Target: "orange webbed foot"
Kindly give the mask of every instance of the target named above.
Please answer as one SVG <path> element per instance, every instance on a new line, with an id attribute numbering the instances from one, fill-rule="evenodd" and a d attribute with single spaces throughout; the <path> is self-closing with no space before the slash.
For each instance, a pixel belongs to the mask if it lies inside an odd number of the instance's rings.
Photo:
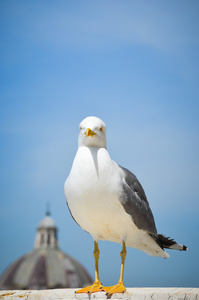
<path id="1" fill-rule="evenodd" d="M 85 293 L 90 294 L 92 293 L 105 291 L 104 286 L 100 283 L 102 282 L 94 282 L 93 285 L 77 290 L 75 293 Z"/>
<path id="2" fill-rule="evenodd" d="M 113 295 L 111 294 L 118 293 L 123 293 L 127 290 L 126 289 L 123 283 L 123 282 L 117 282 L 119 283 L 113 286 L 108 287 L 104 287 L 106 294 L 107 298 L 109 298 Z"/>

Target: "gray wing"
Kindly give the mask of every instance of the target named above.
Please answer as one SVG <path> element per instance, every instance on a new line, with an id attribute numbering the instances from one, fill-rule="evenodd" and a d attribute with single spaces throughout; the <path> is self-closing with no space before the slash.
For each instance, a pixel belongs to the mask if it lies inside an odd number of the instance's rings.
<path id="1" fill-rule="evenodd" d="M 136 226 L 140 229 L 147 231 L 148 233 L 157 234 L 157 231 L 153 215 L 148 202 L 144 191 L 140 183 L 134 174 L 132 173 L 127 169 L 120 166 L 124 173 L 125 174 L 123 180 L 122 185 L 123 183 L 123 191 L 121 197 L 121 203 L 128 214 L 130 214 Z"/>

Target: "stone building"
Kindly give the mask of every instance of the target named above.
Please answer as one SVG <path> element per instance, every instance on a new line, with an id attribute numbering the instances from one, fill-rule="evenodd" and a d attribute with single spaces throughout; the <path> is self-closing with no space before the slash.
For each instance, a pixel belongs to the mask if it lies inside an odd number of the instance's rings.
<path id="1" fill-rule="evenodd" d="M 92 280 L 91 278 L 83 266 L 76 260 L 59 249 L 57 235 L 57 228 L 54 221 L 47 211 L 45 218 L 40 223 L 37 229 L 34 247 L 34 249 L 17 260 L 6 269 L 0 277 L 0 290 L 11 289 L 41 289 L 64 288 L 79 288 L 91 284 Z"/>

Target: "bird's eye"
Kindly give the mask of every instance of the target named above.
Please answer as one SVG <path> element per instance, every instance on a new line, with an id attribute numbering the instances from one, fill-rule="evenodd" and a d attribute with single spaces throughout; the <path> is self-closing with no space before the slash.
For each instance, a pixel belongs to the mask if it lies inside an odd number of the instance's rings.
<path id="1" fill-rule="evenodd" d="M 80 130 L 82 130 L 82 127 L 80 125 Z"/>
<path id="2" fill-rule="evenodd" d="M 100 127 L 99 131 L 100 129 L 101 133 L 103 131 L 103 127 Z"/>

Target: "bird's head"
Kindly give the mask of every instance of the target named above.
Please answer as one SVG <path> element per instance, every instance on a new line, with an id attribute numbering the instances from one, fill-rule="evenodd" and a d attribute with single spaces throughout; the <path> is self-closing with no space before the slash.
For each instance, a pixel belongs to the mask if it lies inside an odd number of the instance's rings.
<path id="1" fill-rule="evenodd" d="M 80 131 L 79 135 L 78 144 L 79 147 L 83 146 L 92 147 L 106 148 L 106 126 L 104 122 L 100 119 L 96 117 L 86 117 L 80 124 Z"/>

